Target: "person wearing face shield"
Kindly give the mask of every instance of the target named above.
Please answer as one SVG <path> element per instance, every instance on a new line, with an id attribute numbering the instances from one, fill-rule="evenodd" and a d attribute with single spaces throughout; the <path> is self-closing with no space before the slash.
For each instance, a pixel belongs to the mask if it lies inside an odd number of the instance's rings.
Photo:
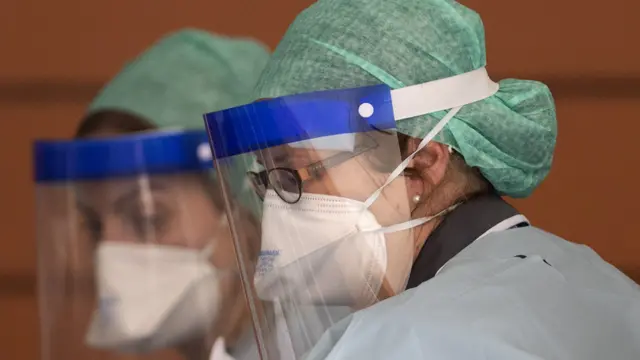
<path id="1" fill-rule="evenodd" d="M 264 46 L 252 40 L 219 36 L 198 30 L 186 29 L 165 36 L 131 62 L 103 88 L 90 105 L 73 141 L 44 141 L 36 145 L 36 177 L 44 192 L 62 188 L 68 189 L 64 201 L 76 209 L 75 216 L 58 222 L 62 231 L 42 230 L 46 236 L 58 235 L 60 239 L 47 238 L 41 244 L 41 300 L 43 304 L 43 353 L 48 360 L 79 358 L 122 359 L 226 359 L 230 354 L 237 359 L 259 359 L 235 255 L 225 207 L 246 232 L 241 240 L 256 258 L 259 245 L 259 225 L 250 204 L 244 202 L 244 193 L 252 191 L 250 185 L 236 178 L 247 170 L 241 163 L 229 164 L 229 180 L 233 189 L 223 195 L 212 167 L 211 152 L 203 126 L 202 113 L 246 102 L 270 54 Z M 62 252 L 67 259 L 52 261 L 53 252 Z M 56 278 L 65 292 L 54 289 Z M 92 260 L 72 262 L 74 256 Z"/>
<path id="2" fill-rule="evenodd" d="M 297 344 L 297 359 L 640 359 L 640 288 L 588 247 L 572 243 L 538 228 L 501 197 L 528 197 L 550 172 L 557 133 L 555 104 L 548 87 L 537 81 L 510 79 L 494 82 L 487 71 L 483 23 L 476 12 L 452 0 L 320 0 L 298 15 L 272 56 L 257 85 L 254 103 L 205 115 L 216 164 L 251 155 L 260 166 L 247 174 L 257 192 L 252 201 L 261 206 L 262 241 L 254 276 L 255 298 L 277 302 Z M 312 305 L 319 317 L 331 306 L 349 306 L 352 312 L 341 320 L 330 322 L 319 337 L 297 313 Z M 273 330 L 259 317 L 255 325 L 263 339 Z"/>

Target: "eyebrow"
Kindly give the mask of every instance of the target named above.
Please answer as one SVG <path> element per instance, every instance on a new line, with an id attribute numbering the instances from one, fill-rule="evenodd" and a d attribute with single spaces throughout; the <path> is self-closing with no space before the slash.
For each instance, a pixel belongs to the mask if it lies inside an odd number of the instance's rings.
<path id="1" fill-rule="evenodd" d="M 265 161 L 270 162 L 274 164 L 280 163 L 291 158 L 292 156 L 288 151 L 284 150 L 276 150 L 272 149 L 268 151 L 261 151 L 256 157 L 256 162 L 260 165 L 266 168 Z"/>
<path id="2" fill-rule="evenodd" d="M 116 213 L 120 213 L 124 211 L 122 210 L 127 207 L 131 201 L 137 202 L 141 197 L 141 187 L 138 185 L 134 185 L 133 188 L 118 197 L 113 203 L 113 207 Z M 169 187 L 161 181 L 149 179 L 149 191 L 165 190 Z"/>
<path id="3" fill-rule="evenodd" d="M 137 201 L 140 197 L 140 186 L 135 185 L 128 191 L 121 195 L 113 202 L 112 207 L 118 212 L 122 212 L 122 209 L 131 201 Z M 97 211 L 92 207 L 81 200 L 77 199 L 76 204 L 77 208 L 87 215 L 91 216 L 92 218 L 99 219 L 100 217 Z M 149 187 L 151 191 L 158 190 L 164 190 L 169 187 L 162 181 L 150 179 L 149 183 Z"/>

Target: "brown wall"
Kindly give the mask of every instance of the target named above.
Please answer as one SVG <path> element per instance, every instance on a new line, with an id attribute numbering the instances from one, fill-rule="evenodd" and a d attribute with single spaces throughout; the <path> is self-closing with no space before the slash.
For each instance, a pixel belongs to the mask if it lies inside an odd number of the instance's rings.
<path id="1" fill-rule="evenodd" d="M 30 145 L 33 138 L 69 136 L 92 95 L 123 63 L 165 32 L 187 26 L 199 27 L 229 34 L 253 35 L 273 47 L 296 13 L 311 2 L 299 0 L 257 1 L 244 0 L 138 1 L 121 0 L 101 1 L 64 0 L 60 1 L 5 0 L 0 8 L 0 173 L 0 359 L 38 359 L 38 317 L 35 296 L 35 264 L 34 197 L 30 166 Z M 640 29 L 640 2 L 620 0 L 601 2 L 542 0 L 527 2 L 507 0 L 468 0 L 462 2 L 478 10 L 486 23 L 490 72 L 496 80 L 506 76 L 539 79 L 547 82 L 557 97 L 560 129 L 556 160 L 550 177 L 532 198 L 516 203 L 535 224 L 573 241 L 589 244 L 603 256 L 640 281 L 640 242 L 635 232 L 640 208 L 637 191 L 640 120 L 640 48 L 635 46 Z"/>

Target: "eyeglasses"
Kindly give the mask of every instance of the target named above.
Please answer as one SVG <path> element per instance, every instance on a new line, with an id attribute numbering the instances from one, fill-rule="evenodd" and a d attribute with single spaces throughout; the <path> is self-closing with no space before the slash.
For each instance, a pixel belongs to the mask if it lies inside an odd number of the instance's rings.
<path id="1" fill-rule="evenodd" d="M 363 153 L 376 147 L 378 144 L 365 146 L 358 146 L 351 152 L 343 152 L 299 169 L 294 169 L 282 167 L 271 168 L 260 172 L 248 172 L 253 188 L 261 199 L 264 199 L 267 189 L 272 188 L 281 199 L 287 203 L 294 204 L 300 200 L 304 183 L 310 180 L 321 178 L 328 168 L 334 167 Z"/>

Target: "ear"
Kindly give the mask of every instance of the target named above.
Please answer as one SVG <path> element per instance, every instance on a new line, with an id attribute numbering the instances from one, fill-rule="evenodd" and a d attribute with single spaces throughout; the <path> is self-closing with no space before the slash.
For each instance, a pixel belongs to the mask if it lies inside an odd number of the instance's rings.
<path id="1" fill-rule="evenodd" d="M 450 158 L 449 146 L 432 141 L 424 148 L 417 153 L 410 162 L 408 166 L 410 170 L 409 190 L 411 198 L 417 195 L 423 199 L 429 196 L 429 192 L 440 184 L 444 179 Z M 413 153 L 417 148 L 421 140 L 419 139 L 411 138 L 407 145 L 408 149 L 408 153 Z"/>

